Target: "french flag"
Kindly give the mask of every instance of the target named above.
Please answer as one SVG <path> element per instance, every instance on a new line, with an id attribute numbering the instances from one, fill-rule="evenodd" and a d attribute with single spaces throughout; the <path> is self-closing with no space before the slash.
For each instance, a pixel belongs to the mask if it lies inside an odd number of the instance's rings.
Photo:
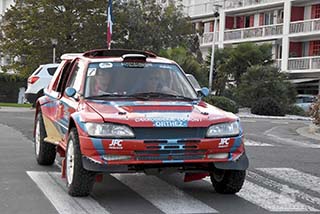
<path id="1" fill-rule="evenodd" d="M 112 0 L 109 0 L 108 3 L 107 20 L 107 46 L 109 50 L 111 47 L 112 31 L 113 20 L 112 9 Z"/>

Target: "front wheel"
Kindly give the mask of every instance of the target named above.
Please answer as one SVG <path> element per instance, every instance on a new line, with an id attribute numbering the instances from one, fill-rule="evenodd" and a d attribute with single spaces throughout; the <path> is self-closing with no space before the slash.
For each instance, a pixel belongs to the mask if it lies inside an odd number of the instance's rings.
<path id="1" fill-rule="evenodd" d="M 246 172 L 246 170 L 224 170 L 215 168 L 213 172 L 210 173 L 210 176 L 212 184 L 216 191 L 216 192 L 224 194 L 234 194 L 240 191 L 242 187 L 245 180 Z"/>
<path id="2" fill-rule="evenodd" d="M 83 168 L 82 161 L 82 157 L 80 149 L 79 139 L 77 131 L 75 128 L 72 128 L 69 135 L 67 147 L 66 152 L 66 173 L 67 187 L 69 195 L 79 197 L 84 196 L 88 196 L 93 188 L 95 175 L 93 172 L 88 171 Z"/>

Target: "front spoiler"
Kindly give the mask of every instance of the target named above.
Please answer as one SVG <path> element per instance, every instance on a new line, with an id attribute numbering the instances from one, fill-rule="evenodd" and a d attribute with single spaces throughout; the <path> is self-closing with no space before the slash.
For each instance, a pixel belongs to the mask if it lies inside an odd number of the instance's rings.
<path id="1" fill-rule="evenodd" d="M 203 162 L 203 160 L 199 160 L 199 162 L 194 161 L 193 163 L 184 163 L 186 162 L 176 163 L 178 162 L 172 163 L 142 164 L 135 165 L 135 164 L 131 165 L 117 164 L 104 164 L 98 163 L 89 158 L 85 156 L 82 157 L 82 163 L 85 170 L 99 172 L 120 173 L 124 173 L 142 171 L 150 171 L 150 169 L 154 169 L 160 171 L 164 169 L 175 168 L 177 172 L 187 172 L 192 171 L 207 172 L 214 167 L 219 169 L 232 170 L 245 170 L 249 167 L 249 162 L 246 153 L 244 153 L 236 160 L 220 162 Z"/>

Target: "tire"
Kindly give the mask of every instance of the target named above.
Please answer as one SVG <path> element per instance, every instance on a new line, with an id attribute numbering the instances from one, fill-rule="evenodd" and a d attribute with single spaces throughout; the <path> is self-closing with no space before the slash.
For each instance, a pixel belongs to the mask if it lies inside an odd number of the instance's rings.
<path id="1" fill-rule="evenodd" d="M 34 144 L 36 160 L 39 165 L 51 165 L 54 163 L 56 155 L 56 146 L 50 143 L 45 142 L 44 139 L 47 135 L 45 129 L 43 119 L 41 112 L 39 112 L 37 116 L 35 131 Z"/>
<path id="2" fill-rule="evenodd" d="M 223 194 L 234 194 L 240 191 L 242 187 L 245 180 L 246 174 L 246 170 L 224 170 L 215 168 L 213 172 L 210 173 L 210 176 L 213 187 L 215 188 L 216 192 Z"/>
<path id="3" fill-rule="evenodd" d="M 66 171 L 66 178 L 67 184 L 68 194 L 75 197 L 81 197 L 89 195 L 93 187 L 95 179 L 95 173 L 85 170 L 82 165 L 82 155 L 80 150 L 79 139 L 77 131 L 75 128 L 72 128 L 68 138 L 68 142 L 66 152 L 66 165 L 65 163 Z"/>

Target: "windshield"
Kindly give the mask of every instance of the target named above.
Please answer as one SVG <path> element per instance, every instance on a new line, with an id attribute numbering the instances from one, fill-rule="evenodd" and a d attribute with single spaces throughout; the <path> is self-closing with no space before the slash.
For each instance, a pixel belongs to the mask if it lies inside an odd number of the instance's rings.
<path id="1" fill-rule="evenodd" d="M 130 63 L 132 64 L 116 62 L 101 62 L 97 63 L 90 63 L 88 67 L 86 78 L 85 97 L 110 97 L 114 96 L 118 97 L 122 95 L 125 96 L 129 96 L 162 95 L 174 95 L 193 99 L 197 99 L 197 95 L 195 91 L 188 81 L 183 73 L 176 65 L 159 63 Z"/>

